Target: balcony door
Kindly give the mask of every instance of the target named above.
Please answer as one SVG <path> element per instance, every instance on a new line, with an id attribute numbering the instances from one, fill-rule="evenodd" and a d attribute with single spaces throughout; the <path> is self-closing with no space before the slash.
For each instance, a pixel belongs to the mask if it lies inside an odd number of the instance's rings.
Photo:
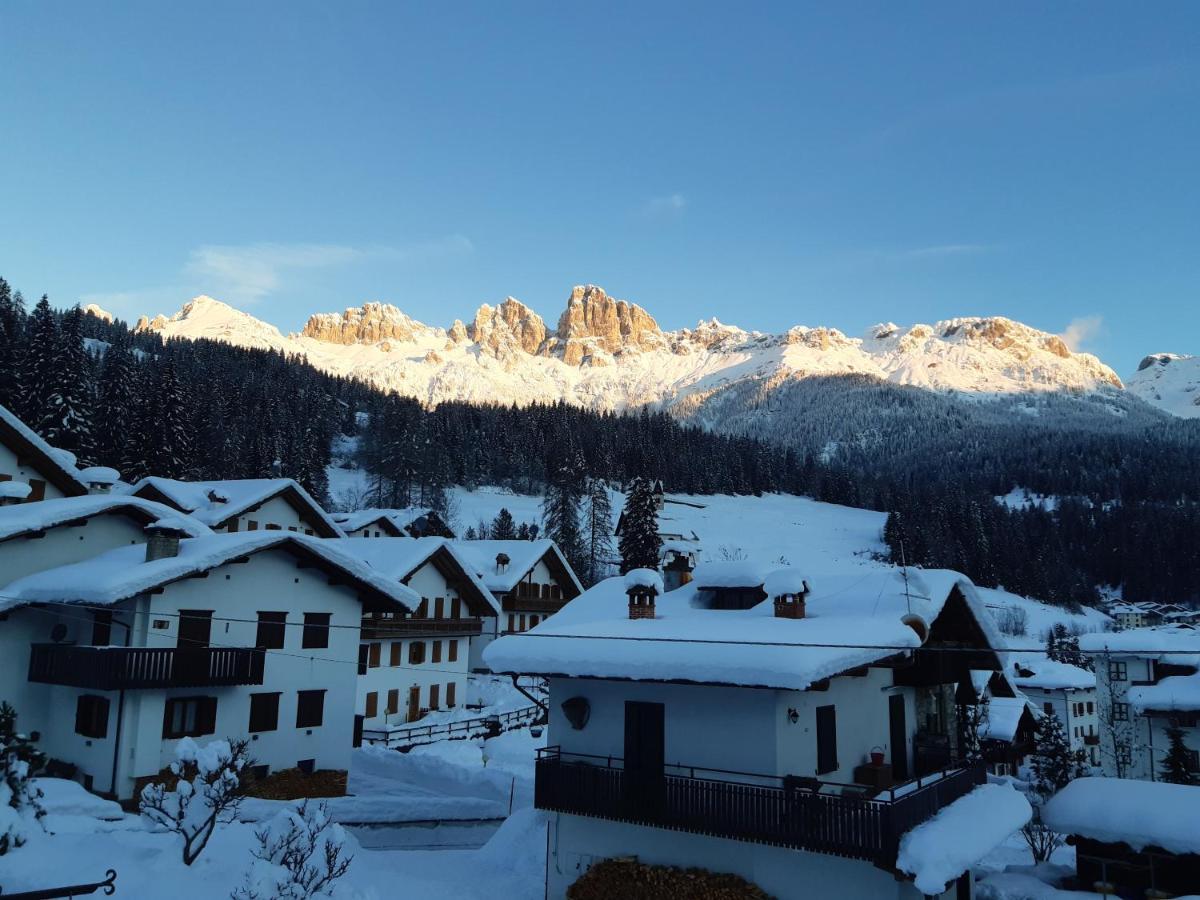
<path id="1" fill-rule="evenodd" d="M 177 643 L 177 652 L 173 672 L 173 680 L 179 685 L 206 685 L 209 674 L 210 658 L 207 649 L 210 643 L 211 631 L 212 611 L 190 610 L 180 610 Z"/>
<path id="2" fill-rule="evenodd" d="M 664 704 L 628 701 L 625 703 L 624 778 L 625 802 L 636 808 L 637 814 L 653 818 L 662 807 L 665 793 L 664 771 L 665 753 L 664 730 Z"/>
<path id="3" fill-rule="evenodd" d="M 894 694 L 889 696 L 889 723 L 891 754 L 891 761 L 894 778 L 898 781 L 906 781 L 908 777 L 908 762 L 907 731 L 905 705 L 905 697 L 901 694 Z"/>

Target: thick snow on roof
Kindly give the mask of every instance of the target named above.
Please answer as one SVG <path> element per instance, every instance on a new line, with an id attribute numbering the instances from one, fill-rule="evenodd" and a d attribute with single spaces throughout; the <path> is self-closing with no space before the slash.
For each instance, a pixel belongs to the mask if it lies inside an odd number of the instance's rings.
<path id="1" fill-rule="evenodd" d="M 1011 743 L 1015 738 L 1021 717 L 1026 708 L 1033 709 L 1025 697 L 992 697 L 988 699 L 986 719 L 979 724 L 978 730 L 980 739 Z"/>
<path id="2" fill-rule="evenodd" d="M 1125 631 L 1085 634 L 1080 637 L 1080 648 L 1088 653 L 1103 654 L 1131 655 L 1188 665 L 1200 665 L 1200 629 L 1177 626 L 1163 626 L 1131 629 Z"/>
<path id="3" fill-rule="evenodd" d="M 773 571 L 767 575 L 763 583 L 763 588 L 768 597 L 772 598 L 790 594 L 795 595 L 803 594 L 807 589 L 806 581 L 803 576 L 803 572 L 799 568 L 787 567 Z"/>
<path id="4" fill-rule="evenodd" d="M 488 588 L 496 593 L 506 593 L 514 589 L 519 581 L 549 552 L 562 557 L 553 541 L 547 538 L 533 541 L 515 540 L 456 540 L 450 543 L 470 564 Z M 499 572 L 496 559 L 501 552 L 509 557 L 509 563 Z"/>
<path id="5" fill-rule="evenodd" d="M 498 616 L 500 610 L 498 603 L 471 565 L 456 549 L 453 542 L 446 538 L 430 536 L 421 538 L 399 537 L 326 539 L 325 542 L 337 547 L 340 551 L 362 560 L 385 576 L 401 580 L 405 579 L 424 564 L 441 548 L 445 548 L 462 569 L 465 575 L 484 597 Z"/>
<path id="6" fill-rule="evenodd" d="M 0 498 L 23 500 L 27 498 L 32 491 L 32 486 L 25 482 L 15 481 L 11 481 L 0 482 Z"/>
<path id="7" fill-rule="evenodd" d="M 81 470 L 79 474 L 81 479 L 90 485 L 95 484 L 113 485 L 120 481 L 120 473 L 114 468 L 103 466 L 92 466 Z"/>
<path id="8" fill-rule="evenodd" d="M 218 534 L 181 540 L 178 556 L 146 561 L 144 544 L 117 548 L 82 562 L 29 575 L 7 585 L 0 600 L 0 611 L 39 602 L 74 603 L 110 605 L 196 573 L 210 570 L 237 558 L 286 544 L 299 545 L 344 571 L 353 578 L 410 610 L 415 610 L 421 599 L 416 593 L 393 578 L 379 572 L 365 562 L 338 549 L 331 540 L 283 532 L 256 532 L 252 533 Z"/>
<path id="9" fill-rule="evenodd" d="M 378 521 L 386 519 L 400 529 L 404 526 L 396 521 L 395 514 L 400 511 L 390 509 L 370 508 L 355 511 L 332 513 L 331 517 L 345 532 L 353 532 Z"/>
<path id="10" fill-rule="evenodd" d="M 295 481 L 289 478 L 240 479 L 189 482 L 148 475 L 128 489 L 129 493 L 137 493 L 147 486 L 154 488 L 196 518 L 208 525 L 216 525 L 257 506 L 288 488 L 294 489 L 312 509 L 313 514 L 325 522 L 331 530 L 339 534 L 341 530 L 327 512 Z"/>
<path id="11" fill-rule="evenodd" d="M 1161 679 L 1157 684 L 1145 686 L 1137 686 L 1129 688 L 1129 701 L 1138 715 L 1147 711 L 1176 711 L 1183 712 L 1200 711 L 1200 674 L 1169 676 Z"/>
<path id="12" fill-rule="evenodd" d="M 1048 801 L 1042 809 L 1042 817 L 1047 825 L 1058 832 L 1110 843 L 1124 842 L 1138 852 L 1146 847 L 1158 847 L 1173 853 L 1200 854 L 1200 787 L 1137 780 L 1097 777 L 1075 779 Z"/>
<path id="13" fill-rule="evenodd" d="M 992 641 L 986 615 L 974 597 L 974 587 L 965 576 L 945 571 L 909 572 L 910 595 L 907 599 L 900 570 L 881 567 L 863 574 L 811 576 L 805 619 L 775 618 L 772 604 L 762 603 L 748 610 L 714 610 L 701 607 L 696 582 L 657 597 L 655 619 L 629 620 L 625 582 L 619 577 L 604 580 L 567 604 L 563 609 L 528 632 L 500 637 L 485 650 L 485 661 L 494 671 L 661 680 L 679 679 L 698 682 L 762 686 L 801 690 L 820 680 L 920 645 L 916 633 L 901 621 L 910 609 L 931 624 L 957 585 Z"/>
<path id="14" fill-rule="evenodd" d="M 661 575 L 657 570 L 645 568 L 636 568 L 631 570 L 623 576 L 623 583 L 626 590 L 634 588 L 653 588 L 658 595 L 664 594 L 665 590 L 664 583 Z"/>
<path id="15" fill-rule="evenodd" d="M 51 465 L 59 469 L 64 476 L 79 485 L 80 489 L 86 491 L 86 484 L 80 479 L 79 474 L 74 465 L 74 458 L 72 454 L 53 447 L 38 435 L 14 414 L 4 406 L 0 404 L 0 419 L 9 427 L 20 434 L 23 438 L 44 454 Z"/>
<path id="16" fill-rule="evenodd" d="M 4 507 L 0 507 L 0 540 L 32 532 L 41 531 L 72 521 L 123 509 L 140 510 L 162 524 L 179 529 L 194 538 L 213 534 L 206 525 L 167 506 L 140 498 L 118 495 L 104 494 L 55 499 Z"/>
<path id="17" fill-rule="evenodd" d="M 1009 785 L 988 783 L 981 785 L 944 808 L 935 816 L 908 832 L 901 838 L 896 868 L 913 876 L 916 888 L 925 895 L 940 895 L 946 887 L 1028 822 L 1033 811 L 1025 797 Z"/>
<path id="18" fill-rule="evenodd" d="M 773 567 L 768 564 L 745 560 L 737 561 L 704 562 L 698 565 L 695 571 L 693 581 L 699 588 L 747 588 L 760 587 Z"/>
<path id="19" fill-rule="evenodd" d="M 1019 687 L 1039 688 L 1045 690 L 1072 689 L 1087 689 L 1096 687 L 1096 677 L 1095 673 L 1067 663 L 1063 663 L 1040 656 L 1031 654 L 1018 656 L 1016 660 L 1020 671 L 1010 671 L 1013 682 Z M 1022 672 L 1029 672 L 1028 676 Z"/>

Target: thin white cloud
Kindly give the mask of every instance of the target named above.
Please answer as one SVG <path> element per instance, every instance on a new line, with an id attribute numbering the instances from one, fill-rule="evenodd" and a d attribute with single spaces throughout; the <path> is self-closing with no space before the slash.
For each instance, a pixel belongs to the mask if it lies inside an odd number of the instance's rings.
<path id="1" fill-rule="evenodd" d="M 649 218 L 663 218 L 681 216 L 687 205 L 686 197 L 680 193 L 673 193 L 668 195 L 653 197 L 644 204 L 641 210 L 643 216 Z"/>
<path id="2" fill-rule="evenodd" d="M 909 260 L 934 259 L 978 254 L 992 249 L 989 245 L 970 243 L 957 243 L 926 246 L 893 252 L 885 255 L 894 260 Z"/>
<path id="3" fill-rule="evenodd" d="M 1100 335 L 1103 330 L 1103 317 L 1099 315 L 1074 318 L 1067 326 L 1065 330 L 1059 335 L 1070 350 L 1076 352 L 1084 349 L 1085 345 Z"/>

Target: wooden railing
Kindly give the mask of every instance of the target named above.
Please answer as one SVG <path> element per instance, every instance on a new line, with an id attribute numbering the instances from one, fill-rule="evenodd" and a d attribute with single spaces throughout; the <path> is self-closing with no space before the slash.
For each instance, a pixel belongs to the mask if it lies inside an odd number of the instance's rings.
<path id="1" fill-rule="evenodd" d="M 650 774 L 622 768 L 621 760 L 562 753 L 558 747 L 541 749 L 536 765 L 535 802 L 536 808 L 867 860 L 888 866 L 894 863 L 901 835 L 987 780 L 983 763 L 951 769 L 869 796 L 861 785 L 841 785 L 804 778 L 766 776 L 682 766 L 667 766 L 663 773 Z"/>
<path id="2" fill-rule="evenodd" d="M 553 613 L 562 609 L 568 601 L 563 598 L 535 598 L 531 597 L 519 598 L 510 593 L 502 597 L 502 610 L 506 612 L 515 611 L 541 613 Z"/>
<path id="3" fill-rule="evenodd" d="M 403 749 L 444 740 L 456 740 L 481 736 L 491 732 L 508 731 L 531 724 L 538 718 L 541 709 L 537 706 L 530 706 L 499 714 L 425 726 L 417 725 L 391 729 L 362 729 L 362 743 L 397 749 Z"/>
<path id="4" fill-rule="evenodd" d="M 146 648 L 99 647 L 51 644 L 34 644 L 31 648 L 28 681 L 101 690 L 248 685 L 263 684 L 265 653 L 251 648 Z"/>
<path id="5" fill-rule="evenodd" d="M 399 636 L 411 636 L 421 634 L 435 635 L 450 634 L 469 636 L 482 634 L 482 624 L 479 618 L 438 619 L 430 618 L 388 619 L 370 619 L 362 620 L 362 639 L 369 640 Z"/>

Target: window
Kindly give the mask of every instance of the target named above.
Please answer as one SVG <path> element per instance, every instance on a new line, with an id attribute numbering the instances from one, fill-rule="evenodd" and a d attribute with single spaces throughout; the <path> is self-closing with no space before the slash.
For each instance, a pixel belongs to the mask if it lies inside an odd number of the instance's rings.
<path id="1" fill-rule="evenodd" d="M 259 527 L 259 523 L 255 520 L 248 520 L 247 525 L 247 531 L 256 531 Z"/>
<path id="2" fill-rule="evenodd" d="M 1086 710 L 1088 715 L 1094 714 L 1094 702 L 1088 701 L 1086 704 Z"/>
<path id="3" fill-rule="evenodd" d="M 390 646 L 390 666 L 397 667 L 402 665 L 402 641 L 393 641 Z"/>
<path id="4" fill-rule="evenodd" d="M 515 630 L 515 615 L 510 613 L 507 619 L 507 629 L 510 633 Z"/>
<path id="5" fill-rule="evenodd" d="M 319 727 L 323 723 L 323 708 L 324 690 L 306 690 L 298 692 L 296 727 L 301 728 Z"/>
<path id="6" fill-rule="evenodd" d="M 315 759 L 311 758 L 297 761 L 296 767 L 305 775 L 312 775 L 315 770 Z"/>
<path id="7" fill-rule="evenodd" d="M 278 531 L 282 530 L 281 526 L 276 523 L 269 523 L 264 527 L 268 530 L 273 530 Z"/>
<path id="8" fill-rule="evenodd" d="M 459 640 L 449 640 L 447 643 L 448 653 L 447 660 L 450 662 L 456 662 L 458 658 L 458 650 Z"/>
<path id="9" fill-rule="evenodd" d="M 107 732 L 109 713 L 109 700 L 105 697 L 94 695 L 80 695 L 77 701 L 75 728 L 76 733 L 85 737 L 101 739 L 107 737 Z"/>
<path id="10" fill-rule="evenodd" d="M 111 633 L 113 618 L 112 610 L 97 610 L 92 612 L 92 637 L 91 642 L 92 646 L 108 646 L 111 642 Z"/>
<path id="11" fill-rule="evenodd" d="M 1044 711 L 1046 715 L 1054 715 L 1054 711 L 1053 704 L 1049 702 L 1044 702 Z"/>
<path id="12" fill-rule="evenodd" d="M 817 744 L 817 775 L 834 771 L 838 768 L 837 755 L 836 714 L 835 706 L 829 705 L 816 708 Z"/>
<path id="13" fill-rule="evenodd" d="M 280 692 L 268 693 L 250 694 L 250 705 L 249 732 L 253 733 L 277 730 Z"/>
<path id="14" fill-rule="evenodd" d="M 456 684 L 453 682 L 447 684 L 446 691 L 446 704 L 447 708 L 456 706 Z"/>
<path id="15" fill-rule="evenodd" d="M 178 627 L 177 644 L 178 648 L 208 648 L 210 641 L 212 617 L 212 610 L 180 610 Z"/>
<path id="16" fill-rule="evenodd" d="M 368 659 L 369 649 L 367 644 L 359 644 L 357 672 L 359 676 L 367 674 L 368 664 Z"/>
<path id="17" fill-rule="evenodd" d="M 372 719 L 378 715 L 378 692 L 370 692 L 366 694 L 365 707 L 365 718 Z"/>
<path id="18" fill-rule="evenodd" d="M 287 530 L 290 532 L 297 532 L 299 531 L 298 527 L 294 526 L 288 526 Z"/>
<path id="19" fill-rule="evenodd" d="M 434 710 L 439 709 L 439 702 L 440 686 L 437 684 L 431 684 L 429 690 L 429 709 Z"/>
<path id="20" fill-rule="evenodd" d="M 301 648 L 308 649 L 322 649 L 328 647 L 329 637 L 329 629 L 331 614 L 327 613 L 305 613 Z"/>
<path id="21" fill-rule="evenodd" d="M 451 599 L 450 616 L 453 619 L 457 619 L 461 617 L 461 602 L 460 598 L 456 597 Z"/>
<path id="22" fill-rule="evenodd" d="M 256 647 L 260 649 L 281 649 L 285 647 L 286 612 L 267 612 L 259 611 L 256 641 Z"/>
<path id="23" fill-rule="evenodd" d="M 416 665 L 425 662 L 425 644 L 421 641 L 414 641 L 409 644 L 409 665 Z"/>
<path id="24" fill-rule="evenodd" d="M 1116 755 L 1118 763 L 1125 765 L 1130 765 L 1132 760 L 1131 757 L 1131 747 L 1119 745 L 1116 748 Z"/>
<path id="25" fill-rule="evenodd" d="M 373 668 L 380 667 L 381 661 L 381 652 L 382 644 L 378 642 L 369 644 L 368 667 Z"/>
<path id="26" fill-rule="evenodd" d="M 420 618 L 428 618 L 428 610 L 429 604 L 427 598 L 422 598 L 416 612 L 415 617 Z"/>
<path id="27" fill-rule="evenodd" d="M 444 618 L 444 598 L 440 597 L 435 599 L 435 608 L 434 617 L 438 619 Z"/>
<path id="28" fill-rule="evenodd" d="M 399 689 L 390 689 L 387 693 L 387 702 L 386 713 L 390 715 L 395 715 L 399 710 Z"/>
<path id="29" fill-rule="evenodd" d="M 165 702 L 163 733 L 163 738 L 177 738 L 210 734 L 215 732 L 217 697 L 186 697 L 169 699 Z"/>
<path id="30" fill-rule="evenodd" d="M 1123 681 L 1127 680 L 1127 664 L 1123 661 L 1109 661 L 1108 666 L 1109 681 Z"/>
<path id="31" fill-rule="evenodd" d="M 1112 717 L 1113 721 L 1128 721 L 1128 713 L 1129 707 L 1127 703 L 1114 702 L 1112 705 Z"/>
<path id="32" fill-rule="evenodd" d="M 432 663 L 440 663 L 442 656 L 442 640 L 432 641 Z"/>
<path id="33" fill-rule="evenodd" d="M 523 633 L 526 629 L 526 620 L 527 618 L 525 614 L 519 614 L 519 631 Z"/>
<path id="34" fill-rule="evenodd" d="M 536 615 L 531 615 L 529 619 L 529 628 L 533 628 L 537 625 L 539 621 L 539 617 Z"/>

